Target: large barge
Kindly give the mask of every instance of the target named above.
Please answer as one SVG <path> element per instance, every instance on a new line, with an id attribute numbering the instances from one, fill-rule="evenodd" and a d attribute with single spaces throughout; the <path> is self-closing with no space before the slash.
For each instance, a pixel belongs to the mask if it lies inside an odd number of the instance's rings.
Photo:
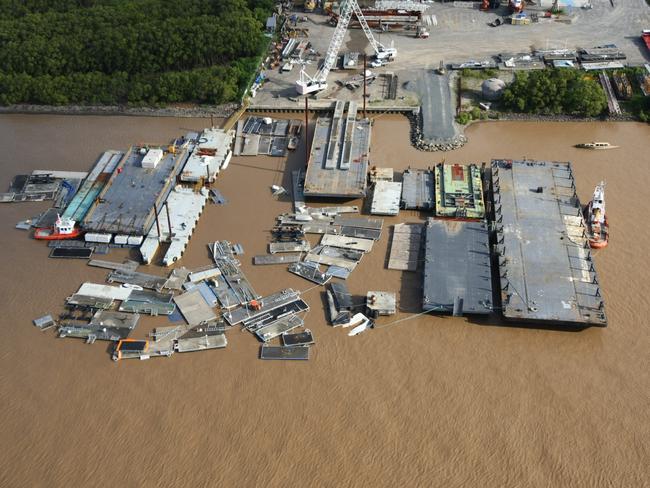
<path id="1" fill-rule="evenodd" d="M 590 249 L 588 237 L 570 163 L 535 161 L 492 160 L 491 183 L 494 203 L 494 227 L 493 242 L 499 277 L 502 314 L 508 321 L 532 322 L 559 327 L 581 328 L 607 325 L 604 303 Z"/>
<path id="2" fill-rule="evenodd" d="M 370 145 L 371 125 L 368 119 L 357 120 L 357 106 L 355 102 L 347 102 L 347 113 L 344 118 L 345 101 L 337 101 L 332 117 L 319 117 L 314 131 L 313 141 L 304 183 L 304 196 L 310 197 L 360 198 L 366 196 L 367 176 Z"/>

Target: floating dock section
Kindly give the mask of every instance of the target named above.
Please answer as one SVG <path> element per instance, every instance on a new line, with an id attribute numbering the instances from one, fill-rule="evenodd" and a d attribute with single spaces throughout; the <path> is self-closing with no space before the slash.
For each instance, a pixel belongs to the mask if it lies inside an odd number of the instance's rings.
<path id="1" fill-rule="evenodd" d="M 371 127 L 369 119 L 356 120 L 357 107 L 355 102 L 348 102 L 347 116 L 344 117 L 345 102 L 337 100 L 333 117 L 322 117 L 317 120 L 311 147 L 311 152 L 305 177 L 304 190 L 304 195 L 308 197 L 334 197 L 351 198 L 364 197 L 366 192 L 368 161 L 368 155 L 370 148 L 370 139 Z"/>
<path id="2" fill-rule="evenodd" d="M 490 255 L 488 227 L 484 221 L 461 221 L 429 218 L 425 227 L 425 251 L 423 289 L 423 310 L 440 313 L 451 313 L 455 315 L 474 314 L 488 314 L 493 310 L 492 298 L 491 259 Z"/>
<path id="3" fill-rule="evenodd" d="M 465 165 L 456 164 L 452 165 L 438 164 L 435 169 L 435 184 L 436 216 L 442 217 L 476 219 L 484 218 L 485 214 L 481 175 L 480 170 L 475 164 Z"/>
<path id="4" fill-rule="evenodd" d="M 433 208 L 434 204 L 434 176 L 433 172 L 429 170 L 413 169 L 408 168 L 403 174 L 401 204 L 404 209 L 428 210 Z"/>
<path id="5" fill-rule="evenodd" d="M 162 148 L 132 147 L 122 159 L 89 210 L 82 223 L 82 228 L 88 233 L 107 236 L 108 242 L 113 234 L 121 234 L 126 236 L 141 237 L 146 235 L 154 223 L 156 212 L 159 212 L 175 184 L 176 177 L 185 158 L 185 149 L 177 149 L 172 152 Z M 160 154 L 160 159 L 149 164 L 149 153 Z"/>
<path id="6" fill-rule="evenodd" d="M 422 246 L 422 237 L 423 225 L 419 224 L 408 224 L 403 223 L 394 225 L 389 256 L 388 269 L 407 271 L 414 271 L 418 268 L 420 251 Z"/>
<path id="7" fill-rule="evenodd" d="M 124 155 L 124 153 L 119 151 L 106 151 L 102 155 L 81 185 L 79 189 L 67 206 L 61 217 L 71 219 L 77 222 L 82 221 L 100 193 Z"/>
<path id="8" fill-rule="evenodd" d="M 147 264 L 151 263 L 159 247 L 162 242 L 170 242 L 162 261 L 165 266 L 169 266 L 181 258 L 184 252 L 206 204 L 209 192 L 204 188 L 197 192 L 190 188 L 177 186 L 168 196 L 165 204 L 157 214 L 155 222 L 146 238 L 140 247 L 143 262 Z"/>
<path id="9" fill-rule="evenodd" d="M 570 163 L 500 160 L 493 160 L 492 165 L 492 187 L 494 198 L 496 251 L 500 276 L 502 308 L 505 319 L 561 325 L 565 324 L 573 327 L 606 326 L 607 322 L 600 288 L 586 235 L 581 206 L 575 190 L 575 184 Z"/>
<path id="10" fill-rule="evenodd" d="M 184 182 L 193 183 L 203 181 L 214 182 L 219 172 L 227 167 L 232 156 L 232 143 L 236 132 L 215 128 L 207 128 L 199 135 L 196 143 L 192 147 L 191 152 L 180 175 L 180 180 Z"/>
<path id="11" fill-rule="evenodd" d="M 384 215 L 393 216 L 398 215 L 400 207 L 400 199 L 402 191 L 402 183 L 400 182 L 385 181 L 381 180 L 376 182 L 374 185 L 370 213 L 374 215 Z"/>

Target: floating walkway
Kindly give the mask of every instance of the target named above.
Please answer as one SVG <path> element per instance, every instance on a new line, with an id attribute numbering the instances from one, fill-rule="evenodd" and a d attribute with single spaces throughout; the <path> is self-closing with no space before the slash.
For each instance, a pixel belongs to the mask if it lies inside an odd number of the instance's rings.
<path id="1" fill-rule="evenodd" d="M 585 230 L 581 206 L 577 195 L 570 163 L 500 160 L 493 160 L 492 165 L 492 182 L 494 198 L 496 234 L 496 250 L 498 254 L 503 316 L 510 320 L 529 321 L 558 325 L 565 324 L 573 327 L 606 326 L 607 322 L 600 287 Z"/>

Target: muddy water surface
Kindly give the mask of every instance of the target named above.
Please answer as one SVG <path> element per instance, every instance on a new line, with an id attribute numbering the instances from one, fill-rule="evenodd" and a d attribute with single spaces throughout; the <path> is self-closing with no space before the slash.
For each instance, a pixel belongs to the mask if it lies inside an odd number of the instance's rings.
<path id="1" fill-rule="evenodd" d="M 103 281 L 106 272 L 75 261 L 47 259 L 48 249 L 13 226 L 47 208 L 46 202 L 0 206 L 0 247 L 2 254 L 0 334 L 0 485 L 5 486 L 422 486 L 647 486 L 650 388 L 648 321 L 650 306 L 646 244 L 650 239 L 645 203 L 650 197 L 650 126 L 630 123 L 482 123 L 468 129 L 469 144 L 448 154 L 419 152 L 409 146 L 407 119 L 385 115 L 376 119 L 371 155 L 372 164 L 397 168 L 426 167 L 439 162 L 488 162 L 492 156 L 573 161 L 580 198 L 586 202 L 596 182 L 606 180 L 611 243 L 595 257 L 606 302 L 610 327 L 574 333 L 506 327 L 493 320 L 479 321 L 414 315 L 419 309 L 419 275 L 386 270 L 388 231 L 347 281 L 354 296 L 372 289 L 399 291 L 400 314 L 378 321 L 384 327 L 353 338 L 325 324 L 322 290 L 276 266 L 252 267 L 251 256 L 265 253 L 275 216 L 292 208 L 289 200 L 276 200 L 270 196 L 270 184 L 290 185 L 290 170 L 303 164 L 303 145 L 288 158 L 235 158 L 216 185 L 229 201 L 227 205 L 207 207 L 181 264 L 191 267 L 210 263 L 205 243 L 222 238 L 245 245 L 243 269 L 258 292 L 264 295 L 289 286 L 303 291 L 311 309 L 305 320 L 318 340 L 307 363 L 259 361 L 257 339 L 236 329 L 228 333 L 228 349 L 143 361 L 111 362 L 107 344 L 57 339 L 53 331 L 40 332 L 30 324 L 34 316 L 60 311 L 62 302 L 84 281 Z M 206 120 L 104 117 L 28 116 L 0 116 L 0 189 L 8 186 L 12 175 L 38 168 L 87 170 L 101 151 L 144 141 L 161 142 L 207 124 Z M 579 151 L 572 144 L 601 139 L 622 146 L 614 151 Z M 418 222 L 426 216 L 416 212 L 402 212 L 399 218 L 386 218 L 385 229 L 397 221 Z M 168 324 L 166 318 L 146 319 L 134 334 L 142 338 L 151 327 Z M 166 271 L 152 265 L 140 269 L 161 275 Z M 114 251 L 107 259 L 120 260 L 128 254 Z"/>

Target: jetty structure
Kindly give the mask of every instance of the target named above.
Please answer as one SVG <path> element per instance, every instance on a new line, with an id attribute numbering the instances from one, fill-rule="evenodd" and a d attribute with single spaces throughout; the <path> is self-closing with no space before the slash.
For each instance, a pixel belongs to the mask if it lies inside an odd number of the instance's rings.
<path id="1" fill-rule="evenodd" d="M 493 160 L 491 166 L 491 182 L 494 201 L 494 249 L 499 277 L 502 315 L 508 320 L 520 322 L 531 322 L 576 328 L 607 325 L 604 302 L 590 248 L 581 205 L 577 195 L 573 174 L 570 163 L 521 160 Z"/>
<path id="2" fill-rule="evenodd" d="M 361 198 L 366 196 L 367 177 L 371 135 L 371 124 L 369 119 L 357 119 L 357 102 L 346 102 L 338 100 L 332 116 L 317 118 L 305 178 L 303 192 L 305 197 Z"/>

